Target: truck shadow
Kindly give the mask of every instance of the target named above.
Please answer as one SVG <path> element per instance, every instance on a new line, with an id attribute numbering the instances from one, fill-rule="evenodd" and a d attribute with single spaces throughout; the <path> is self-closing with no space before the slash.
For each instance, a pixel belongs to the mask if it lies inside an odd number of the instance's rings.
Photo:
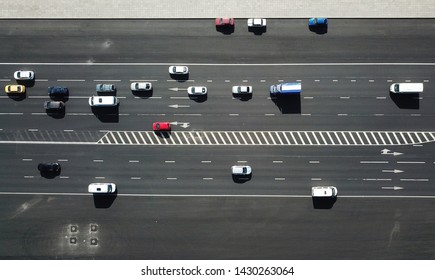
<path id="1" fill-rule="evenodd" d="M 313 197 L 312 200 L 313 205 L 314 209 L 331 209 L 336 202 L 337 201 L 337 197 L 331 198 L 326 198 L 322 197 L 322 198 L 317 197 Z"/>
<path id="2" fill-rule="evenodd" d="M 117 197 L 117 190 L 115 193 L 111 194 L 93 194 L 94 204 L 95 208 L 107 208 L 111 207 L 111 206 L 116 199 Z"/>
<path id="3" fill-rule="evenodd" d="M 285 96 L 275 96 L 271 95 L 271 99 L 279 109 L 282 114 L 301 114 L 301 98 L 299 94 L 293 94 L 295 95 Z"/>
<path id="4" fill-rule="evenodd" d="M 394 93 L 390 93 L 390 97 L 399 109 L 419 109 L 420 107 L 420 94 L 418 93 L 405 94 L 401 93 L 400 94 Z"/>

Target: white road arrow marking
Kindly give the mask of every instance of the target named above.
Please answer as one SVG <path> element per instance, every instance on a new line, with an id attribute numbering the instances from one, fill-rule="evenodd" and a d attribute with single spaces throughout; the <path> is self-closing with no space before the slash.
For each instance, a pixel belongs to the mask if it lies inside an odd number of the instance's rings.
<path id="1" fill-rule="evenodd" d="M 402 170 L 395 169 L 393 170 L 382 170 L 382 172 L 387 173 L 396 173 L 394 174 L 405 172 Z"/>
<path id="2" fill-rule="evenodd" d="M 179 88 L 175 87 L 177 88 L 169 88 L 169 90 L 178 92 L 179 91 L 185 90 L 184 91 L 188 89 L 186 88 Z"/>
<path id="3" fill-rule="evenodd" d="M 191 106 L 189 105 L 181 105 L 176 104 L 172 105 L 169 105 L 169 107 L 174 108 L 188 108 Z"/>
<path id="4" fill-rule="evenodd" d="M 176 122 L 171 122 L 171 125 L 179 125 L 184 128 L 186 128 L 190 126 L 190 123 L 188 122 L 182 122 L 174 121 Z"/>
<path id="5" fill-rule="evenodd" d="M 403 155 L 403 153 L 395 152 L 391 152 L 391 151 L 387 149 L 383 149 L 382 151 L 381 149 L 381 154 L 384 155 L 392 155 L 394 156 Z"/>
<path id="6" fill-rule="evenodd" d="M 382 187 L 382 189 L 387 190 L 393 190 L 395 191 L 404 189 L 403 187 L 393 186 L 390 187 L 390 186 L 386 187 Z"/>

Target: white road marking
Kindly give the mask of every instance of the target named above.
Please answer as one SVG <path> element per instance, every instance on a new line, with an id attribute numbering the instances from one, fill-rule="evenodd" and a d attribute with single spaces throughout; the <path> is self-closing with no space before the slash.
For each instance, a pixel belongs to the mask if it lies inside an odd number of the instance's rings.
<path id="1" fill-rule="evenodd" d="M 397 161 L 398 164 L 424 164 L 427 162 L 422 161 L 416 162 L 418 161 Z"/>
<path id="2" fill-rule="evenodd" d="M 400 181 L 410 181 L 423 182 L 427 182 L 430 180 L 428 179 L 400 179 Z"/>
<path id="3" fill-rule="evenodd" d="M 138 163 L 141 161 L 137 160 L 129 160 L 129 163 Z"/>
<path id="4" fill-rule="evenodd" d="M 33 161 L 33 159 L 22 159 L 22 161 Z"/>
<path id="5" fill-rule="evenodd" d="M 140 177 L 131 177 L 131 180 L 139 180 L 142 178 Z"/>
<path id="6" fill-rule="evenodd" d="M 93 162 L 100 163 L 104 162 L 104 160 L 98 159 L 94 159 Z"/>
<path id="7" fill-rule="evenodd" d="M 175 163 L 175 161 L 172 161 L 166 160 L 165 163 Z"/>
<path id="8" fill-rule="evenodd" d="M 87 80 L 81 79 L 57 79 L 58 82 L 84 82 Z"/>
<path id="9" fill-rule="evenodd" d="M 321 162 L 319 161 L 309 161 L 310 164 L 318 164 Z"/>
<path id="10" fill-rule="evenodd" d="M 285 181 L 285 178 L 279 177 L 278 178 L 274 178 L 275 181 Z"/>
<path id="11" fill-rule="evenodd" d="M 282 164 L 283 162 L 284 161 L 276 160 L 272 162 L 275 164 Z"/>
<path id="12" fill-rule="evenodd" d="M 131 197 L 158 197 L 181 198 L 195 198 L 199 197 L 212 198 L 280 198 L 278 199 L 287 198 L 311 198 L 311 195 L 285 195 L 281 194 L 275 195 L 252 195 L 234 194 L 220 195 L 198 194 L 146 194 L 133 193 L 129 194 L 123 193 L 116 196 Z M 383 198 L 387 199 L 391 198 L 398 199 L 434 199 L 435 201 L 435 196 L 416 196 L 394 195 L 340 195 L 340 199 L 347 198 L 359 198 L 363 199 L 372 198 Z M 31 192 L 0 192 L 0 195 L 33 195 L 56 196 L 91 196 L 94 194 L 86 193 L 53 193 Z"/>
<path id="13" fill-rule="evenodd" d="M 323 179 L 319 178 L 311 178 L 311 181 L 320 181 Z"/>
<path id="14" fill-rule="evenodd" d="M 360 161 L 361 164 L 387 164 L 390 162 L 386 161 Z"/>

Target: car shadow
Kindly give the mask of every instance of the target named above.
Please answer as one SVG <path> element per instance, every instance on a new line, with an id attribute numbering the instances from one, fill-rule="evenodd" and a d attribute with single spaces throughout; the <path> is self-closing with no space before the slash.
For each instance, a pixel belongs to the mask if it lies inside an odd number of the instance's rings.
<path id="1" fill-rule="evenodd" d="M 151 90 L 143 91 L 138 91 L 132 90 L 132 94 L 137 97 L 143 99 L 147 99 L 153 96 L 153 87 Z"/>
<path id="2" fill-rule="evenodd" d="M 26 99 L 27 94 L 25 93 L 10 93 L 6 95 L 11 99 L 15 101 L 21 101 L 25 99 Z"/>
<path id="3" fill-rule="evenodd" d="M 235 29 L 235 26 L 232 26 L 226 25 L 224 26 L 216 26 L 216 31 L 217 31 L 225 35 L 229 35 L 233 33 L 234 33 Z"/>
<path id="4" fill-rule="evenodd" d="M 253 96 L 251 92 L 251 94 L 242 93 L 244 94 L 237 93 L 233 93 L 233 97 L 236 99 L 240 100 L 241 101 L 248 101 L 253 98 L 251 97 Z"/>
<path id="5" fill-rule="evenodd" d="M 207 101 L 208 98 L 208 94 L 204 94 L 206 95 L 194 96 L 190 96 L 189 94 L 189 99 L 190 99 L 198 103 L 202 103 L 206 101 Z"/>
<path id="6" fill-rule="evenodd" d="M 49 95 L 50 99 L 54 100 L 55 101 L 60 101 L 67 102 L 69 99 L 69 92 L 68 94 L 56 95 Z"/>
<path id="7" fill-rule="evenodd" d="M 42 177 L 48 179 L 53 179 L 58 176 L 59 176 L 61 172 L 61 168 L 60 170 L 56 172 L 40 171 L 41 178 Z"/>
<path id="8" fill-rule="evenodd" d="M 280 96 L 282 95 L 275 96 L 271 94 L 271 99 L 279 109 L 282 114 L 301 114 L 301 98 L 300 94 L 296 94 L 285 96 Z"/>
<path id="9" fill-rule="evenodd" d="M 35 84 L 35 79 L 31 79 L 33 80 L 19 80 L 15 81 L 18 83 L 16 84 L 23 85 L 27 88 L 30 88 L 34 86 Z"/>
<path id="10" fill-rule="evenodd" d="M 236 175 L 232 174 L 232 178 L 234 183 L 242 184 L 247 182 L 251 180 L 252 176 L 252 172 L 250 175 Z"/>
<path id="11" fill-rule="evenodd" d="M 117 197 L 117 191 L 116 189 L 115 193 L 107 194 L 93 194 L 93 196 L 94 204 L 95 208 L 110 208 L 116 199 Z"/>
<path id="12" fill-rule="evenodd" d="M 165 138 L 167 139 L 171 137 L 171 132 L 169 131 L 154 131 L 154 134 L 157 136 L 161 138 Z"/>
<path id="13" fill-rule="evenodd" d="M 256 35 L 263 35 L 267 30 L 267 26 L 263 26 L 265 27 L 248 27 L 248 32 L 250 32 Z"/>
<path id="14" fill-rule="evenodd" d="M 117 96 L 117 89 L 114 90 L 116 91 L 110 92 L 96 92 L 98 96 Z"/>
<path id="15" fill-rule="evenodd" d="M 118 123 L 119 121 L 119 104 L 118 106 L 104 107 L 91 107 L 92 112 L 101 122 L 110 123 Z"/>
<path id="16" fill-rule="evenodd" d="M 66 113 L 65 106 L 63 109 L 59 110 L 52 110 L 46 109 L 46 114 L 51 117 L 55 119 L 61 119 L 65 117 Z"/>
<path id="17" fill-rule="evenodd" d="M 328 31 L 328 25 L 320 25 L 318 26 L 308 26 L 310 31 L 320 35 L 326 34 Z"/>
<path id="18" fill-rule="evenodd" d="M 401 93 L 400 94 L 394 93 L 390 93 L 390 97 L 399 109 L 420 109 L 420 94 L 418 93 L 405 94 Z"/>
<path id="19" fill-rule="evenodd" d="M 187 82 L 185 81 L 189 80 L 189 73 L 185 74 L 170 74 L 170 77 L 173 79 L 178 81 L 179 82 Z"/>
<path id="20" fill-rule="evenodd" d="M 312 199 L 313 207 L 316 209 L 331 209 L 336 202 L 337 201 L 337 197 L 330 198 L 318 197 L 312 197 Z"/>

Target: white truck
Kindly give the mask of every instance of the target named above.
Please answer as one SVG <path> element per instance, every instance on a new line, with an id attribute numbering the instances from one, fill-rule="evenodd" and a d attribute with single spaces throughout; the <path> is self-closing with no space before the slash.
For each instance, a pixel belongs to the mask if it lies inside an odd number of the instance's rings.
<path id="1" fill-rule="evenodd" d="M 312 197 L 315 198 L 333 198 L 337 196 L 337 188 L 333 186 L 319 186 L 315 187 L 312 187 Z"/>
<path id="2" fill-rule="evenodd" d="M 395 83 L 390 86 L 390 92 L 393 93 L 422 93 L 424 88 L 423 83 Z"/>
<path id="3" fill-rule="evenodd" d="M 247 23 L 248 27 L 266 27 L 266 19 L 262 19 L 256 18 L 255 19 L 251 18 L 247 20 Z"/>

